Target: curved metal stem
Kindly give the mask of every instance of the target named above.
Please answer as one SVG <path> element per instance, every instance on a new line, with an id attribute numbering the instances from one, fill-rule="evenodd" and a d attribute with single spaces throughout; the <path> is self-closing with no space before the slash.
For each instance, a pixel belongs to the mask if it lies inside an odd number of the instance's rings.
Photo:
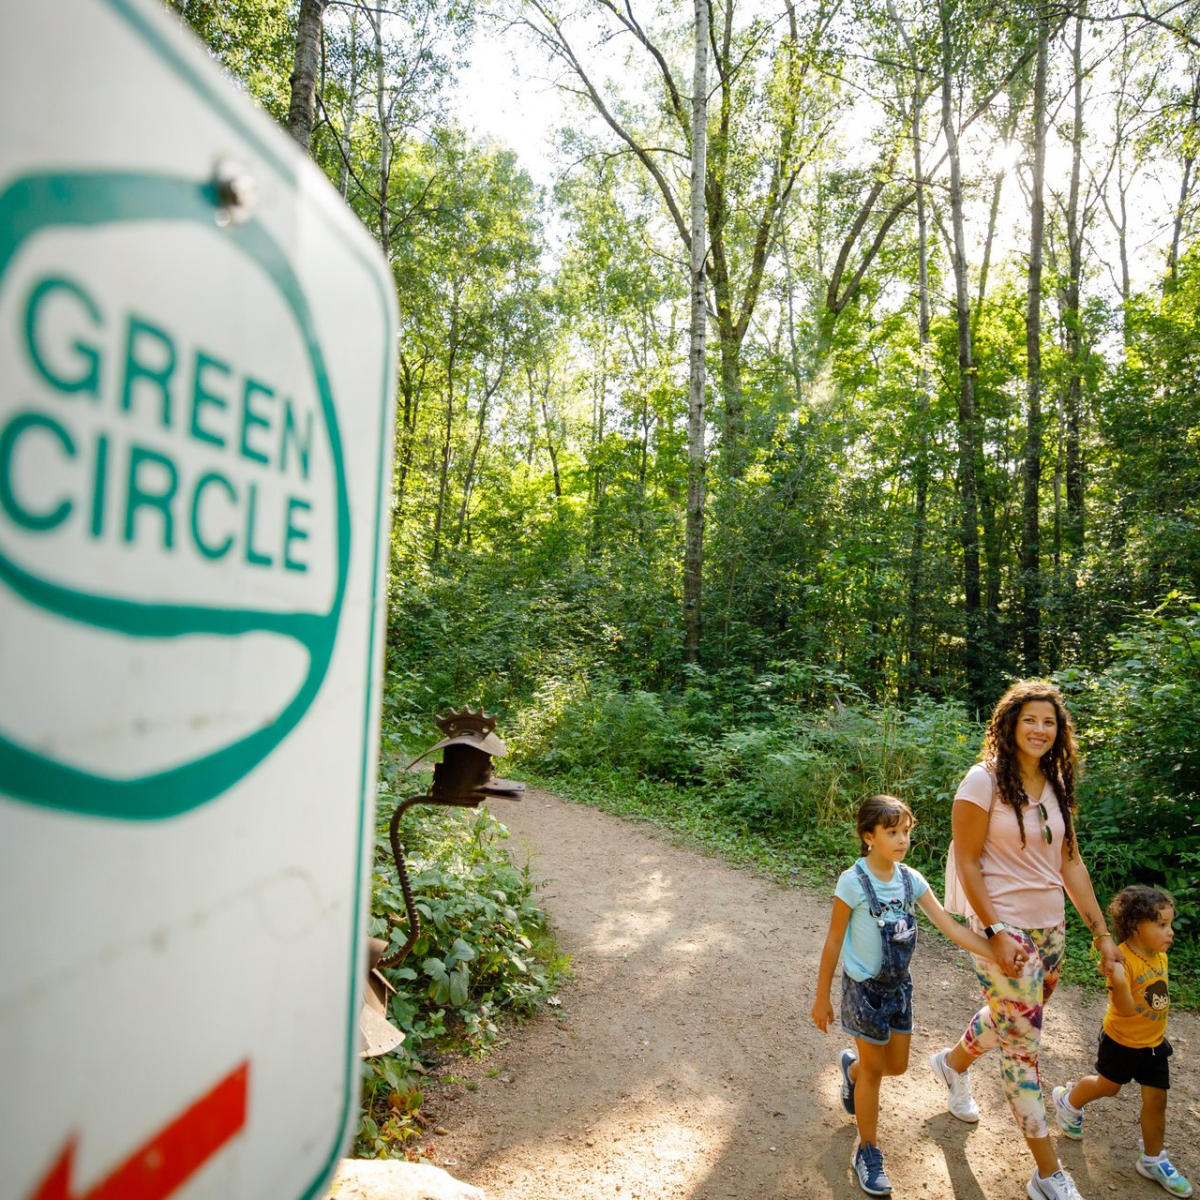
<path id="1" fill-rule="evenodd" d="M 403 815 L 412 805 L 430 800 L 426 795 L 415 795 L 398 804 L 392 815 L 389 826 L 389 840 L 403 895 L 409 928 L 408 938 L 399 949 L 378 959 L 377 967 L 388 967 L 397 965 L 405 959 L 415 944 L 421 929 L 420 918 L 415 906 L 404 858 L 404 849 L 398 838 L 399 823 Z"/>

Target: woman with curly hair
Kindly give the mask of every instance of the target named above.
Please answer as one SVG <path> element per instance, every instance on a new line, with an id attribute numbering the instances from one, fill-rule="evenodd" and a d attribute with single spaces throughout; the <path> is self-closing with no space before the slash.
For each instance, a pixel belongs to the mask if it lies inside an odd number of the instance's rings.
<path id="1" fill-rule="evenodd" d="M 1059 979 L 1065 942 L 1064 890 L 1087 925 L 1106 968 L 1120 959 L 1078 848 L 1074 821 L 1077 748 L 1072 721 L 1058 688 L 1044 680 L 1025 680 L 1012 685 L 995 705 L 979 759 L 957 787 L 952 814 L 952 859 L 947 871 L 947 908 L 966 915 L 972 928 L 997 944 L 994 958 L 975 957 L 975 968 L 986 999 L 955 1046 L 935 1053 L 929 1061 L 935 1078 L 947 1088 L 949 1112 L 964 1122 L 977 1122 L 980 1113 L 971 1094 L 969 1068 L 984 1052 L 999 1048 L 1004 1091 L 1037 1167 L 1026 1187 L 1030 1200 L 1083 1200 L 1070 1176 L 1060 1165 L 1049 1133 L 1039 1071 L 1040 1038 L 1044 1007 Z"/>

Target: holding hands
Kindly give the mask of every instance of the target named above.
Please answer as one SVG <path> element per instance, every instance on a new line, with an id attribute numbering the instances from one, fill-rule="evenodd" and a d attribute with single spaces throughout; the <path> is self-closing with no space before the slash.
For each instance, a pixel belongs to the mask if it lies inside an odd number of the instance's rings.
<path id="1" fill-rule="evenodd" d="M 1136 1012 L 1136 1006 L 1124 960 L 1118 955 L 1117 961 L 1113 962 L 1106 958 L 1102 958 L 1098 968 L 1107 980 L 1111 1006 L 1121 1016 L 1130 1016 Z"/>
<path id="2" fill-rule="evenodd" d="M 1111 962 L 1106 959 L 1101 959 L 1098 965 L 1100 972 L 1108 979 L 1118 984 L 1128 984 L 1125 964 L 1121 961 Z"/>
<path id="3" fill-rule="evenodd" d="M 990 943 L 989 949 L 994 960 L 1008 976 L 1015 977 L 1020 975 L 1029 957 L 1029 953 L 1023 941 L 1006 930 L 994 936 Z"/>
<path id="4" fill-rule="evenodd" d="M 1114 969 L 1119 967 L 1124 974 L 1124 961 L 1120 951 L 1115 941 L 1110 934 L 1106 933 L 1094 938 L 1093 944 L 1101 956 L 1100 969 L 1106 978 L 1112 978 Z"/>

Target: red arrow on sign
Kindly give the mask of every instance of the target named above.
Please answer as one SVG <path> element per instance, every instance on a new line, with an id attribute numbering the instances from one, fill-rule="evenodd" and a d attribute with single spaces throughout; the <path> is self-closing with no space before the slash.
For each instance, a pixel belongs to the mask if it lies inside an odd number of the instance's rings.
<path id="1" fill-rule="evenodd" d="M 30 1200 L 164 1200 L 244 1126 L 246 1120 L 249 1062 L 245 1061 L 167 1125 L 87 1192 L 71 1192 L 71 1178 L 76 1139 L 72 1137 Z"/>

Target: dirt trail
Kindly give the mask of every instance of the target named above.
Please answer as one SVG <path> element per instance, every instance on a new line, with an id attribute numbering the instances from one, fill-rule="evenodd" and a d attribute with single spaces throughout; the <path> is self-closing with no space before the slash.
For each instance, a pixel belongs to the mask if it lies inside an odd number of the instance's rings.
<path id="1" fill-rule="evenodd" d="M 482 1062 L 458 1062 L 450 1069 L 466 1082 L 431 1092 L 428 1110 L 447 1133 L 436 1139 L 439 1161 L 458 1177 L 485 1189 L 490 1200 L 742 1200 L 862 1197 L 848 1166 L 855 1131 L 839 1102 L 837 1057 L 846 1037 L 818 1032 L 807 1017 L 831 899 L 825 893 L 782 887 L 667 841 L 642 826 L 532 790 L 519 804 L 496 804 L 496 815 L 510 827 L 515 853 L 529 855 L 562 948 L 573 956 L 575 976 L 561 993 L 561 1002 Z M 974 1128 L 949 1117 L 927 1067 L 928 1054 L 956 1039 L 980 996 L 967 957 L 933 931 L 925 931 L 914 962 L 916 1020 L 909 1074 L 884 1081 L 880 1136 L 896 1197 L 996 1200 L 1023 1198 L 1031 1161 L 1016 1135 L 993 1055 L 976 1069 L 974 1090 L 984 1115 Z M 1137 1143 L 1137 1096 L 1127 1087 L 1119 1098 L 1091 1109 L 1084 1142 L 1059 1141 L 1059 1152 L 1085 1199 L 1166 1195 L 1131 1169 Z M 1171 1037 L 1176 1050 L 1166 1144 L 1185 1173 L 1200 1178 L 1200 1098 L 1195 1061 L 1200 1023 L 1193 1014 L 1173 1014 Z M 1044 1078 L 1051 1085 L 1089 1071 L 1103 1002 L 1065 988 L 1051 1002 L 1045 1031 Z"/>

